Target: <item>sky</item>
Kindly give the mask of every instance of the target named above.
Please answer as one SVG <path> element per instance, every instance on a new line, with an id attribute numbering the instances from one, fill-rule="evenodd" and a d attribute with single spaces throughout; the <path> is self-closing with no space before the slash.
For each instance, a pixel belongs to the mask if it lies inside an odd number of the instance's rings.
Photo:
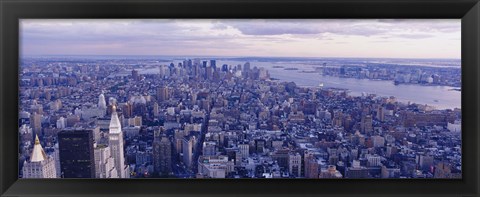
<path id="1" fill-rule="evenodd" d="M 170 56 L 223 56 L 246 57 L 260 56 L 267 57 L 347 57 L 378 58 L 444 58 L 461 59 L 461 19 L 455 19 L 210 19 L 70 19 L 21 19 L 20 24 L 20 52 L 22 57 L 48 55 L 147 55 Z"/>

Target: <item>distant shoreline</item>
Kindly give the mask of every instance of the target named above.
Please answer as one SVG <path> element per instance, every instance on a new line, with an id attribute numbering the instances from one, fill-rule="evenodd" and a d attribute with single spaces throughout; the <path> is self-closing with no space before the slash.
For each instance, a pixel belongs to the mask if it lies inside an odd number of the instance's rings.
<path id="1" fill-rule="evenodd" d="M 128 58 L 128 57 L 136 59 L 139 58 L 160 58 L 158 59 L 166 58 L 183 59 L 208 58 L 239 60 L 261 60 L 276 59 L 297 61 L 298 60 L 336 60 L 340 59 L 349 60 L 417 60 L 424 61 L 428 60 L 443 61 L 462 61 L 458 58 L 399 58 L 377 57 L 299 57 L 269 56 L 226 56 L 204 55 L 26 55 L 21 57 L 22 59 L 25 58 L 62 58 L 70 57 L 74 58 L 78 58 L 85 57 L 83 58 L 92 57 L 98 58 L 101 57 L 108 59 L 109 58 Z"/>

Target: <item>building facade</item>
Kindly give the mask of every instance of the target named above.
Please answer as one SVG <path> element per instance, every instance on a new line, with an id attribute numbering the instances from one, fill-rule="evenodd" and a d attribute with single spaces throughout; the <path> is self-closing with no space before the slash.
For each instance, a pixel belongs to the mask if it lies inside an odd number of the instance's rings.
<path id="1" fill-rule="evenodd" d="M 119 178 L 118 173 L 116 168 L 115 170 L 115 164 L 114 159 L 111 155 L 110 147 L 106 146 L 97 146 L 94 151 L 95 159 L 95 178 Z"/>
<path id="2" fill-rule="evenodd" d="M 59 149 L 60 162 L 62 174 L 62 178 L 94 178 L 95 176 L 94 148 L 93 131 L 91 130 L 64 130 L 58 133 Z"/>
<path id="3" fill-rule="evenodd" d="M 124 144 L 123 133 L 121 127 L 121 125 L 115 106 L 113 106 L 111 119 L 109 127 L 109 146 L 111 150 L 111 154 L 114 159 L 115 167 L 117 169 L 117 173 L 120 179 L 121 178 L 129 178 L 128 166 L 125 165 L 124 148 Z"/>
<path id="4" fill-rule="evenodd" d="M 160 136 L 160 132 L 156 131 L 154 135 L 155 135 L 153 143 L 153 156 L 154 170 L 161 175 L 171 174 L 172 170 L 172 144 L 168 138 L 164 136 Z"/>
<path id="5" fill-rule="evenodd" d="M 57 176 L 55 162 L 54 158 L 50 156 L 47 156 L 42 147 L 39 140 L 37 135 L 35 139 L 35 142 L 33 150 L 29 161 L 25 161 L 23 167 L 23 178 L 57 178 Z"/>

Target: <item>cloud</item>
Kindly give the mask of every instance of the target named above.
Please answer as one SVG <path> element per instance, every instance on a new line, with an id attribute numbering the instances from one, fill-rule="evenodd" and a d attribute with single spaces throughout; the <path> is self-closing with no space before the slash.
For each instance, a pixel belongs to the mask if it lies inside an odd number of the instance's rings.
<path id="1" fill-rule="evenodd" d="M 211 47 L 216 44 L 231 44 L 234 35 L 226 33 L 218 34 L 213 34 L 208 31 L 208 21 L 195 21 L 188 24 L 174 20 L 112 20 L 108 21 L 100 20 L 71 20 L 67 22 L 55 20 L 28 20 L 21 23 L 21 37 L 23 48 L 28 49 L 36 48 L 42 51 L 48 46 L 51 48 L 68 48 L 63 52 L 75 51 L 79 48 L 85 49 L 89 46 L 93 49 L 107 49 L 118 51 L 122 48 L 126 52 L 134 51 L 137 48 L 145 49 L 149 47 L 152 49 L 147 52 L 157 51 L 161 51 L 154 48 L 167 48 L 179 47 L 200 48 Z M 109 48 L 103 46 L 119 47 L 116 49 Z"/>
<path id="2" fill-rule="evenodd" d="M 428 46 L 425 40 L 440 40 L 437 42 L 448 42 L 452 45 L 459 48 L 460 30 L 460 20 L 403 20 L 319 19 L 213 19 L 108 19 L 22 19 L 20 24 L 21 42 L 21 52 L 26 55 L 43 54 L 82 54 L 155 55 L 159 54 L 170 55 L 180 55 L 184 54 L 197 55 L 204 55 L 208 53 L 216 53 L 211 55 L 240 56 L 245 55 L 275 55 L 288 54 L 293 51 L 300 55 L 305 54 L 316 54 L 320 55 L 328 49 L 337 48 L 338 56 L 345 54 L 350 56 L 356 52 L 351 49 L 360 47 L 374 48 L 376 43 L 387 43 L 393 47 L 407 41 L 422 44 Z M 438 48 L 432 48 L 431 53 L 442 50 Z"/>
<path id="3" fill-rule="evenodd" d="M 459 19 L 402 19 L 379 19 L 378 22 L 386 24 L 397 29 L 409 30 L 413 31 L 424 32 L 428 32 L 432 33 L 434 32 L 438 33 L 439 32 L 444 33 L 461 32 L 461 23 Z"/>
<path id="4" fill-rule="evenodd" d="M 394 36 L 396 32 L 404 32 L 396 35 L 405 38 L 409 37 L 417 39 L 430 37 L 435 35 L 428 36 L 427 33 L 431 34 L 442 33 L 460 32 L 461 27 L 458 20 L 419 20 L 405 19 L 397 20 L 393 19 L 369 20 L 363 20 L 357 19 L 353 20 L 337 19 L 300 19 L 296 20 L 281 19 L 277 20 L 254 20 L 232 21 L 225 21 L 224 26 L 229 25 L 237 29 L 246 35 L 279 35 L 292 34 L 301 35 L 303 34 L 312 35 L 333 34 L 347 36 L 379 36 L 383 35 Z M 406 33 L 420 33 L 422 34 L 411 35 Z"/>
<path id="5" fill-rule="evenodd" d="M 402 38 L 411 39 L 421 39 L 434 37 L 434 35 L 428 34 L 397 34 L 399 35 L 394 35 L 394 36 Z"/>

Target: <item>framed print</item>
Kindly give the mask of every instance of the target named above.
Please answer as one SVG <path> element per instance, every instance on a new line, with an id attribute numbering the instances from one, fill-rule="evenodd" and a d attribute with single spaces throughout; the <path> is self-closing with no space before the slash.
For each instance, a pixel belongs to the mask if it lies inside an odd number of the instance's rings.
<path id="1" fill-rule="evenodd" d="M 135 196 L 154 195 L 249 195 L 368 196 L 479 196 L 479 152 L 478 97 L 480 4 L 476 1 L 330 1 L 315 0 L 302 2 L 286 1 L 129 1 L 6 1 L 1 3 L 1 62 L 0 143 L 1 161 L 0 192 L 1 196 L 61 195 L 72 196 L 117 195 Z"/>

